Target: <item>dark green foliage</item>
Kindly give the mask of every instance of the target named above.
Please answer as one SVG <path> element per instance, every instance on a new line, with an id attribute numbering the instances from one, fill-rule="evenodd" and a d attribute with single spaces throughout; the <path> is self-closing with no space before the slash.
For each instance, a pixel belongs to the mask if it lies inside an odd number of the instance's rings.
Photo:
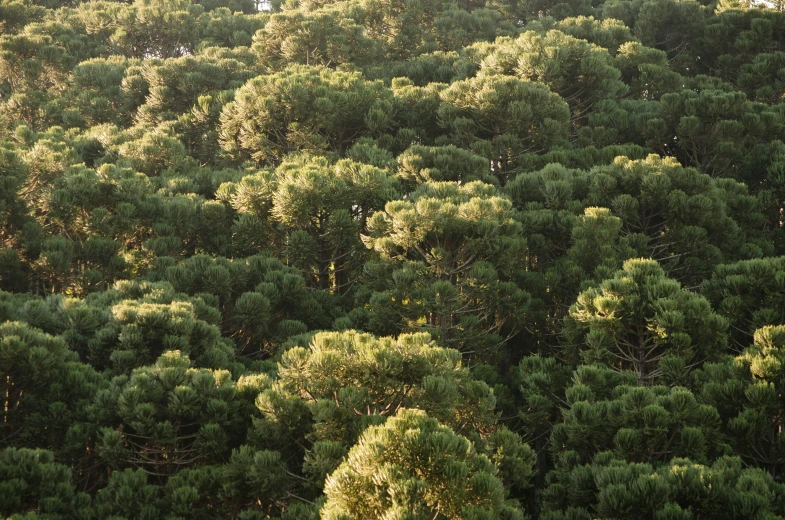
<path id="1" fill-rule="evenodd" d="M 504 182 L 520 156 L 525 153 L 540 152 L 552 146 L 561 144 L 566 137 L 569 112 L 563 100 L 543 85 L 500 75 L 489 75 L 456 82 L 440 93 L 444 103 L 439 110 L 439 119 L 446 132 L 446 141 L 469 149 L 489 160 L 492 172 Z"/>
<path id="2" fill-rule="evenodd" d="M 773 257 L 764 259 L 750 260 L 717 266 L 711 278 L 704 281 L 701 286 L 701 292 L 718 312 L 730 320 L 729 334 L 733 348 L 739 352 L 750 345 L 754 331 L 764 326 L 785 323 L 785 298 L 780 294 L 785 288 L 785 257 Z"/>
<path id="3" fill-rule="evenodd" d="M 55 426 L 51 421 L 55 421 L 66 430 L 72 422 L 84 420 L 84 400 L 91 400 L 95 391 L 102 381 L 89 367 L 77 363 L 78 356 L 69 349 L 61 337 L 54 337 L 20 322 L 7 321 L 0 326 L 0 358 L 3 368 L 3 377 L 0 381 L 0 393 L 3 397 L 2 418 L 0 425 L 0 446 L 35 446 L 44 447 L 57 446 L 64 431 L 45 431 Z"/>
<path id="4" fill-rule="evenodd" d="M 555 520 L 598 516 L 604 518 L 685 519 L 704 517 L 730 520 L 780 518 L 783 513 L 780 500 L 783 492 L 782 484 L 775 483 L 769 475 L 757 468 L 743 469 L 741 459 L 724 456 L 709 466 L 696 464 L 686 459 L 677 458 L 659 469 L 647 464 L 625 462 L 614 458 L 612 454 L 606 452 L 597 456 L 592 464 L 581 465 L 576 457 L 565 456 L 557 469 L 548 476 L 549 484 L 544 493 L 544 503 L 549 512 L 542 517 Z"/>
<path id="5" fill-rule="evenodd" d="M 725 422 L 728 433 L 734 444 L 735 451 L 746 461 L 769 472 L 774 477 L 780 476 L 785 460 L 785 439 L 782 432 L 784 406 L 781 391 L 784 383 L 782 365 L 785 342 L 785 328 L 781 326 L 768 326 L 757 330 L 754 335 L 754 343 L 735 359 L 721 363 L 709 365 L 695 375 L 695 386 L 699 388 L 705 401 L 717 407 Z"/>
<path id="6" fill-rule="evenodd" d="M 529 233 L 541 234 L 529 244 L 551 251 L 539 252 L 539 262 L 546 264 L 554 253 L 560 256 L 570 245 L 568 232 L 577 222 L 573 216 L 584 212 L 585 218 L 599 219 L 618 232 L 609 231 L 602 243 L 611 249 L 601 256 L 576 249 L 573 259 L 587 267 L 589 258 L 595 269 L 600 262 L 612 267 L 614 257 L 617 266 L 631 256 L 649 257 L 659 261 L 668 273 L 691 284 L 698 282 L 711 273 L 710 269 L 727 256 L 757 257 L 764 253 L 758 245 L 765 234 L 754 231 L 765 219 L 759 203 L 749 193 L 745 186 L 733 181 L 715 181 L 692 168 L 684 168 L 672 161 L 650 156 L 644 160 L 634 161 L 618 157 L 611 165 L 597 166 L 589 171 L 571 170 L 555 164 L 547 166 L 540 171 L 521 173 L 504 188 L 513 200 L 523 211 L 524 225 L 535 227 Z M 587 235 L 582 231 L 575 239 L 579 241 Z M 593 268 L 584 275 L 593 276 Z M 595 208 L 609 208 L 607 212 Z"/>
<path id="7" fill-rule="evenodd" d="M 38 513 L 35 518 L 49 519 L 54 520 L 85 517 L 90 517 L 90 495 L 77 492 L 71 482 L 71 471 L 67 466 L 57 463 L 51 451 L 7 448 L 0 451 L 0 507 L 0 513 L 6 518 L 16 514 L 23 515 L 28 511 Z"/>
<path id="8" fill-rule="evenodd" d="M 785 519 L 785 371 L 785 256 L 785 3 L 739 0 L 0 0 L 0 517 L 13 519 L 114 520 L 517 519 L 526 514 L 544 519 Z"/>
<path id="9" fill-rule="evenodd" d="M 400 330 L 425 327 L 436 334 L 441 342 L 472 355 L 487 355 L 505 342 L 504 334 L 520 320 L 530 297 L 509 280 L 512 266 L 523 259 L 527 243 L 521 237 L 511 202 L 493 186 L 476 181 L 463 185 L 447 182 L 430 182 L 419 185 L 405 200 L 388 202 L 384 212 L 377 212 L 369 221 L 366 242 L 386 259 L 386 264 L 369 265 L 370 306 L 373 314 L 367 326 L 378 333 L 398 332 L 381 327 L 395 327 L 396 321 Z"/>
<path id="10" fill-rule="evenodd" d="M 631 374 L 616 374 L 610 369 L 583 365 L 575 372 L 574 383 L 565 390 L 567 406 L 563 411 L 563 423 L 554 426 L 551 441 L 554 460 L 558 461 L 567 452 L 572 452 L 586 462 L 591 461 L 599 451 L 612 451 L 617 458 L 631 462 L 662 463 L 676 457 L 683 457 L 699 463 L 711 460 L 725 448 L 720 431 L 720 416 L 712 406 L 699 404 L 695 396 L 685 388 L 660 386 L 638 387 Z"/>
<path id="11" fill-rule="evenodd" d="M 653 260 L 632 259 L 625 262 L 622 270 L 580 294 L 565 319 L 566 353 L 574 359 L 578 355 L 583 362 L 607 364 L 617 369 L 633 370 L 640 384 L 651 384 L 661 378 L 670 383 L 679 381 L 687 370 L 706 361 L 717 359 L 723 354 L 727 343 L 726 332 L 728 324 L 724 318 L 713 312 L 707 300 L 680 287 L 679 283 L 667 277 L 660 266 Z"/>
<path id="12" fill-rule="evenodd" d="M 167 352 L 157 360 L 154 366 L 135 369 L 130 376 L 119 376 L 113 379 L 109 387 L 96 395 L 99 423 L 105 425 L 99 434 L 97 448 L 101 456 L 112 468 L 135 467 L 144 468 L 146 473 L 161 476 L 171 476 L 179 468 L 201 463 L 222 460 L 233 446 L 240 443 L 236 433 L 243 430 L 242 424 L 249 420 L 241 413 L 249 411 L 242 405 L 229 371 L 192 369 L 188 357 L 175 350 Z"/>

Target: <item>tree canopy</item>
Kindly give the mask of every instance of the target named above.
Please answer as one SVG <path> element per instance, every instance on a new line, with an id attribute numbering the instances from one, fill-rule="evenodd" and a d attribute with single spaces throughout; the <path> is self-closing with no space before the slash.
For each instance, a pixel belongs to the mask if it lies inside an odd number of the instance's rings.
<path id="1" fill-rule="evenodd" d="M 547 519 L 785 519 L 785 2 L 740 0 L 0 0 L 0 517 L 16 520 L 204 520 Z"/>

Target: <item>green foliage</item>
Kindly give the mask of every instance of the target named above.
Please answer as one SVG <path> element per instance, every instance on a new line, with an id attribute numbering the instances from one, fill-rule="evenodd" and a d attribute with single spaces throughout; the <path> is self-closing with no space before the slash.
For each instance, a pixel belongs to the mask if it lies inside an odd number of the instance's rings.
<path id="1" fill-rule="evenodd" d="M 569 343 L 566 351 L 572 356 L 590 363 L 605 363 L 617 369 L 630 369 L 634 371 L 639 382 L 649 384 L 661 378 L 667 381 L 678 380 L 686 370 L 705 361 L 715 359 L 723 354 L 727 341 L 726 335 L 727 321 L 713 311 L 705 298 L 683 289 L 678 282 L 667 277 L 661 267 L 653 260 L 632 259 L 625 262 L 622 269 L 600 284 L 581 293 L 565 319 L 565 335 Z"/>
<path id="2" fill-rule="evenodd" d="M 21 229 L 25 222 L 26 205 L 24 199 L 18 196 L 18 191 L 26 180 L 27 175 L 26 166 L 17 153 L 8 147 L 3 146 L 0 150 L 0 170 L 3 174 L 0 178 L 0 226 L 2 230 L 2 237 L 5 242 L 10 242 Z M 7 277 L 2 277 L 4 283 L 12 283 Z"/>
<path id="3" fill-rule="evenodd" d="M 546 32 L 551 29 L 556 29 L 569 36 L 592 43 L 606 49 L 612 55 L 616 54 L 623 43 L 634 41 L 630 28 L 621 21 L 613 18 L 598 19 L 593 16 L 580 16 L 558 20 L 546 17 L 530 22 L 524 29 L 541 32 Z"/>
<path id="4" fill-rule="evenodd" d="M 57 433 L 45 431 L 53 425 L 47 422 L 54 419 L 67 428 L 71 421 L 80 419 L 77 409 L 85 405 L 77 400 L 91 398 L 90 387 L 96 384 L 96 378 L 76 363 L 77 355 L 69 350 L 62 338 L 49 335 L 20 322 L 7 321 L 0 326 L 0 358 L 2 362 L 0 393 L 3 397 L 2 418 L 0 425 L 0 446 L 19 445 L 47 446 L 52 444 Z M 66 396 L 74 398 L 71 403 Z M 66 417 L 56 417 L 62 413 Z"/>
<path id="5" fill-rule="evenodd" d="M 781 257 L 785 252 L 785 12 L 781 1 L 718 0 L 0 0 L 0 516 L 15 519 L 133 519 L 503 518 L 586 519 L 784 518 L 785 318 Z"/>
<path id="6" fill-rule="evenodd" d="M 284 353 L 278 367 L 278 379 L 273 387 L 260 395 L 257 405 L 265 417 L 255 425 L 259 431 L 280 431 L 280 423 L 295 424 L 300 407 L 288 408 L 300 399 L 306 404 L 314 421 L 313 430 L 305 435 L 311 446 L 304 456 L 303 471 L 321 486 L 326 475 L 334 470 L 367 427 L 380 424 L 403 408 L 419 408 L 449 427 L 473 439 L 481 453 L 485 453 L 502 468 L 504 483 L 521 490 L 527 487 L 532 473 L 530 451 L 516 434 L 496 424 L 495 399 L 493 392 L 484 382 L 473 379 L 466 368 L 461 367 L 461 356 L 459 352 L 434 346 L 428 334 L 402 335 L 396 339 L 376 337 L 351 331 L 338 333 L 319 333 L 314 336 L 308 348 L 296 347 Z"/>
<path id="7" fill-rule="evenodd" d="M 577 222 L 571 215 L 584 214 L 582 225 L 589 225 L 588 219 L 602 220 L 604 225 L 618 228 L 618 242 L 614 241 L 612 231 L 601 240 L 617 251 L 595 256 L 591 249 L 581 254 L 579 243 L 572 253 L 579 263 L 585 263 L 586 255 L 594 256 L 592 263 L 596 266 L 600 259 L 610 267 L 615 256 L 618 267 L 630 254 L 657 259 L 667 271 L 682 280 L 694 284 L 709 275 L 711 266 L 718 264 L 725 257 L 755 257 L 761 254 L 753 222 L 759 225 L 765 219 L 761 207 L 744 185 L 730 181 L 714 181 L 697 170 L 683 167 L 671 160 L 663 160 L 653 155 L 637 161 L 619 157 L 609 166 L 598 166 L 587 172 L 550 165 L 539 171 L 521 173 L 504 188 L 517 206 L 524 209 L 524 224 L 547 227 L 535 232 L 543 238 L 530 239 L 530 246 L 555 248 L 540 244 L 542 240 L 559 241 L 558 248 L 565 251 L 570 245 L 568 233 Z M 585 231 L 574 231 L 581 234 L 576 239 L 588 238 Z M 612 225 L 608 219 L 612 216 L 621 220 Z M 609 212 L 593 209 L 589 207 L 609 208 Z"/>
<path id="8" fill-rule="evenodd" d="M 755 182 L 754 172 L 746 172 L 743 168 L 744 150 L 751 148 L 757 143 L 781 137 L 780 132 L 782 116 L 778 110 L 768 106 L 748 101 L 744 93 L 717 89 L 707 85 L 691 90 L 683 90 L 662 95 L 660 107 L 661 113 L 650 120 L 644 131 L 653 148 L 660 151 L 667 147 L 674 147 L 672 154 L 685 164 L 698 167 L 715 177 L 729 176 Z"/>
<path id="9" fill-rule="evenodd" d="M 491 161 L 491 171 L 504 182 L 520 155 L 531 151 L 540 151 L 563 142 L 566 137 L 569 111 L 563 100 L 543 85 L 500 75 L 490 75 L 456 82 L 440 93 L 444 103 L 439 109 L 440 124 L 447 130 L 447 142 L 470 149 Z"/>
<path id="10" fill-rule="evenodd" d="M 449 181 L 467 183 L 477 180 L 489 184 L 497 183 L 496 179 L 489 171 L 487 159 L 455 146 L 428 147 L 420 145 L 413 145 L 397 157 L 397 169 L 396 174 L 411 190 L 423 183 Z"/>
<path id="11" fill-rule="evenodd" d="M 621 72 L 615 68 L 610 54 L 605 50 L 582 39 L 578 39 L 557 30 L 551 30 L 543 34 L 532 31 L 525 32 L 515 40 L 497 40 L 492 51 L 482 58 L 480 74 L 502 74 L 515 76 L 521 79 L 545 84 L 567 102 L 572 109 L 574 117 L 581 117 L 597 100 L 618 99 L 627 92 L 627 88 L 621 80 Z"/>
<path id="12" fill-rule="evenodd" d="M 369 298 L 372 309 L 383 306 L 389 311 L 398 312 L 405 328 L 425 327 L 437 334 L 442 343 L 472 354 L 486 354 L 505 340 L 500 334 L 520 320 L 528 302 L 528 295 L 507 280 L 511 273 L 508 269 L 522 259 L 526 246 L 519 233 L 520 225 L 515 219 L 510 201 L 500 195 L 495 187 L 476 181 L 463 185 L 446 182 L 420 184 L 405 200 L 389 202 L 383 212 L 376 212 L 369 222 L 366 243 L 386 258 L 393 271 L 390 278 L 371 279 L 369 284 L 376 292 Z M 371 330 L 378 330 L 371 322 Z"/>
<path id="13" fill-rule="evenodd" d="M 382 83 L 365 81 L 359 73 L 345 73 L 317 67 L 293 66 L 279 73 L 258 77 L 248 82 L 236 93 L 234 102 L 226 106 L 221 116 L 220 138 L 224 149 L 230 154 L 252 158 L 259 163 L 278 164 L 287 153 L 297 151 L 331 151 L 341 153 L 362 136 L 383 132 L 391 122 L 391 93 Z"/>
<path id="14" fill-rule="evenodd" d="M 288 11 L 274 14 L 266 24 L 254 36 L 253 50 L 263 62 L 277 69 L 285 68 L 288 64 L 295 63 L 313 66 L 334 66 L 342 64 L 366 65 L 372 63 L 381 57 L 383 50 L 379 43 L 363 34 L 363 27 L 357 24 L 356 20 L 339 11 L 323 9 L 314 12 Z"/>
<path id="15" fill-rule="evenodd" d="M 472 379 L 467 369 L 462 367 L 460 352 L 435 346 L 427 334 L 405 334 L 396 338 L 377 338 L 369 334 L 347 331 L 315 334 L 308 349 L 297 347 L 284 353 L 278 368 L 278 381 L 273 391 L 306 399 L 316 420 L 314 439 L 340 442 L 348 447 L 353 444 L 367 425 L 378 423 L 402 408 L 416 408 L 424 410 L 431 416 L 458 431 L 487 433 L 495 424 L 494 395 L 486 384 Z"/>
<path id="16" fill-rule="evenodd" d="M 268 170 L 245 177 L 238 183 L 221 185 L 219 196 L 241 215 L 235 225 L 236 233 L 244 238 L 246 231 L 263 236 L 279 249 L 291 264 L 307 272 L 312 285 L 341 292 L 357 277 L 354 273 L 365 255 L 358 234 L 365 232 L 369 218 L 388 201 L 398 196 L 398 183 L 388 172 L 377 167 L 345 159 L 332 165 L 326 158 L 290 157 L 271 174 Z M 249 237 L 246 243 L 251 246 L 253 238 Z"/>
<path id="17" fill-rule="evenodd" d="M 781 428 L 784 407 L 780 393 L 784 383 L 782 366 L 785 337 L 782 326 L 767 326 L 755 331 L 753 344 L 734 360 L 709 365 L 695 375 L 695 385 L 700 388 L 705 401 L 717 407 L 725 423 L 729 436 L 734 442 L 734 449 L 744 460 L 766 470 L 773 476 L 780 474 L 785 460 L 785 441 Z"/>
<path id="18" fill-rule="evenodd" d="M 542 456 L 549 439 L 553 426 L 561 420 L 561 415 L 559 405 L 565 401 L 565 391 L 568 385 L 571 372 L 570 368 L 552 357 L 530 356 L 522 359 L 515 373 L 515 380 L 519 385 L 518 389 L 521 399 L 521 409 L 519 416 L 524 439 L 534 446 Z M 610 375 L 614 379 L 624 375 L 614 376 L 604 371 L 603 375 Z"/>
<path id="19" fill-rule="evenodd" d="M 5 518 L 17 514 L 22 515 L 27 512 L 38 513 L 36 518 L 59 519 L 75 518 L 88 516 L 91 512 L 89 495 L 77 492 L 71 482 L 71 471 L 67 466 L 57 463 L 51 451 L 8 448 L 0 451 L 0 508 L 0 512 Z"/>
<path id="20" fill-rule="evenodd" d="M 740 352 L 750 344 L 754 331 L 766 325 L 782 324 L 785 320 L 783 314 L 781 288 L 785 282 L 785 276 L 782 272 L 785 260 L 781 257 L 768 258 L 743 261 L 731 264 L 718 265 L 711 278 L 704 281 L 701 286 L 701 292 L 718 312 L 730 321 L 729 336 L 735 349 Z"/>
<path id="21" fill-rule="evenodd" d="M 98 438 L 98 451 L 111 467 L 120 468 L 130 466 L 144 468 L 149 475 L 171 476 L 177 468 L 223 458 L 233 444 L 239 443 L 232 433 L 243 430 L 239 426 L 247 419 L 241 416 L 246 407 L 242 406 L 229 372 L 190 368 L 190 360 L 178 351 L 170 351 L 159 358 L 154 366 L 135 369 L 130 376 L 120 376 L 113 379 L 110 386 L 96 395 L 100 423 L 105 424 Z"/>
<path id="22" fill-rule="evenodd" d="M 155 518 L 162 514 L 158 506 L 160 490 L 155 486 L 148 483 L 147 475 L 143 469 L 133 470 L 126 470 L 113 472 L 106 486 L 97 495 L 95 501 L 95 509 L 97 514 L 102 517 L 130 516 L 136 518 Z"/>
<path id="23" fill-rule="evenodd" d="M 177 57 L 192 53 L 199 40 L 200 16 L 203 11 L 202 7 L 186 0 L 136 0 L 127 6 L 101 2 L 96 10 L 85 4 L 80 5 L 74 14 L 88 31 L 104 32 L 115 53 L 137 58 L 158 57 L 162 58 Z"/>
<path id="24" fill-rule="evenodd" d="M 638 387 L 632 374 L 618 373 L 606 367 L 581 366 L 575 373 L 572 385 L 565 390 L 567 407 L 563 411 L 563 422 L 554 427 L 551 440 L 554 460 L 558 461 L 567 452 L 572 452 L 583 462 L 590 462 L 600 451 L 611 451 L 616 458 L 631 462 L 664 463 L 675 457 L 688 458 L 695 462 L 707 462 L 723 451 L 719 413 L 711 406 L 699 404 L 695 396 L 685 388 L 660 386 Z"/>
<path id="25" fill-rule="evenodd" d="M 503 486 L 497 476 L 498 468 L 485 456 L 476 453 L 470 441 L 419 411 L 403 409 L 383 425 L 369 428 L 363 435 L 360 441 L 349 453 L 346 460 L 328 479 L 325 485 L 327 500 L 322 511 L 322 518 L 360 518 L 404 515 L 408 518 L 429 518 L 440 515 L 450 518 L 522 518 L 522 514 L 511 504 L 505 502 Z"/>
<path id="26" fill-rule="evenodd" d="M 565 457 L 556 471 L 549 476 L 549 485 L 545 492 L 544 502 L 546 511 L 542 518 L 555 519 L 582 518 L 594 515 L 606 518 L 682 519 L 704 516 L 718 519 L 779 518 L 782 514 L 780 499 L 782 492 L 781 484 L 774 482 L 770 475 L 756 468 L 743 469 L 740 458 L 722 457 L 710 466 L 696 464 L 686 459 L 675 458 L 667 465 L 657 469 L 648 464 L 630 463 L 615 459 L 611 453 L 604 453 L 597 456 L 592 464 L 581 465 L 576 458 Z"/>
<path id="27" fill-rule="evenodd" d="M 215 368 L 228 368 L 234 355 L 231 342 L 221 337 L 220 330 L 213 321 L 216 313 L 209 313 L 209 307 L 202 301 L 181 301 L 155 295 L 156 290 L 165 290 L 170 287 L 153 285 L 138 288 L 149 294 L 136 299 L 122 299 L 111 307 L 112 318 L 102 330 L 96 334 L 96 340 L 88 345 L 94 363 L 113 367 L 116 372 L 127 373 L 137 366 L 152 362 L 165 351 L 177 350 L 194 357 L 197 365 Z M 120 287 L 131 293 L 136 287 Z"/>
<path id="28" fill-rule="evenodd" d="M 189 111 L 201 96 L 233 88 L 238 88 L 253 75 L 253 71 L 247 64 L 228 53 L 221 54 L 213 56 L 186 57 L 166 60 L 159 67 L 149 66 L 142 69 L 142 76 L 147 84 L 148 91 L 145 104 L 140 107 L 136 121 L 155 123 L 174 118 Z"/>

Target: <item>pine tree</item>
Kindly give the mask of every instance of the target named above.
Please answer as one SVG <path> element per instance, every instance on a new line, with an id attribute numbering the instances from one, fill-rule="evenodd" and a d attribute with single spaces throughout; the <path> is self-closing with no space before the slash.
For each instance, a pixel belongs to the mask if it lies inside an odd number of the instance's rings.
<path id="1" fill-rule="evenodd" d="M 0 451 L 0 513 L 5 517 L 21 518 L 26 513 L 31 513 L 33 518 L 64 520 L 72 518 L 88 517 L 92 514 L 89 494 L 77 493 L 71 481 L 71 471 L 67 466 L 55 462 L 54 455 L 51 451 L 9 448 Z"/>
<path id="2" fill-rule="evenodd" d="M 711 302 L 713 307 L 730 322 L 729 333 L 732 348 L 739 353 L 750 345 L 754 332 L 763 326 L 781 324 L 785 318 L 780 292 L 785 282 L 785 275 L 782 271 L 785 264 L 785 257 L 770 258 L 750 260 L 717 266 L 711 278 L 705 280 L 701 286 L 701 293 Z"/>
<path id="3" fill-rule="evenodd" d="M 673 377 L 672 371 L 682 372 L 725 354 L 727 321 L 714 312 L 706 299 L 681 288 L 679 283 L 667 277 L 661 267 L 653 260 L 633 259 L 625 262 L 623 268 L 612 277 L 581 293 L 565 319 L 565 336 L 569 342 L 565 353 L 589 363 L 604 363 L 618 370 L 633 369 L 639 384 L 651 384 L 663 377 Z"/>
<path id="4" fill-rule="evenodd" d="M 569 109 L 562 99 L 543 85 L 503 76 L 483 76 L 456 82 L 440 93 L 444 103 L 439 109 L 440 122 L 447 132 L 447 142 L 467 148 L 490 160 L 490 171 L 504 183 L 514 167 L 519 156 L 527 152 L 540 151 L 563 142 L 567 135 L 569 115 Z"/>
<path id="5" fill-rule="evenodd" d="M 471 354 L 487 354 L 503 344 L 505 329 L 520 320 L 528 305 L 528 295 L 506 280 L 511 268 L 523 258 L 526 245 L 520 234 L 520 224 L 516 219 L 509 200 L 501 196 L 495 187 L 477 181 L 462 185 L 445 182 L 421 184 L 407 199 L 387 203 L 385 211 L 375 213 L 368 223 L 369 236 L 365 238 L 366 244 L 396 264 L 391 284 L 387 276 L 371 287 L 378 292 L 370 297 L 373 308 L 384 306 L 391 312 L 397 311 L 406 323 L 412 323 L 414 328 L 424 317 L 427 328 L 439 334 L 440 342 Z"/>
<path id="6" fill-rule="evenodd" d="M 522 514 L 511 504 L 505 502 L 503 486 L 497 476 L 498 468 L 487 458 L 476 453 L 470 441 L 420 411 L 403 409 L 383 425 L 369 428 L 348 455 L 346 461 L 328 477 L 325 487 L 327 500 L 322 511 L 322 518 L 360 518 L 390 516 L 424 519 L 437 517 L 452 518 L 522 518 Z"/>
<path id="7" fill-rule="evenodd" d="M 722 457 L 710 466 L 696 464 L 690 460 L 677 458 L 661 468 L 655 468 L 648 464 L 628 463 L 615 459 L 610 452 L 597 455 L 592 464 L 580 465 L 577 457 L 566 457 L 561 461 L 558 469 L 548 476 L 549 485 L 544 494 L 544 518 L 551 520 L 563 520 L 598 516 L 604 518 L 633 518 L 677 520 L 703 516 L 729 520 L 777 518 L 783 514 L 777 498 L 782 495 L 781 485 L 764 472 L 756 468 L 743 469 L 741 460 L 734 457 Z"/>
<path id="8" fill-rule="evenodd" d="M 224 149 L 231 154 L 245 158 L 249 157 L 260 163 L 279 164 L 286 154 L 299 150 L 343 153 L 360 136 L 383 132 L 390 123 L 391 93 L 382 83 L 365 81 L 359 73 L 345 73 L 317 67 L 293 66 L 279 73 L 258 77 L 245 84 L 236 94 L 234 102 L 226 106 L 221 117 L 220 138 Z M 268 100 L 261 103 L 259 97 Z"/>

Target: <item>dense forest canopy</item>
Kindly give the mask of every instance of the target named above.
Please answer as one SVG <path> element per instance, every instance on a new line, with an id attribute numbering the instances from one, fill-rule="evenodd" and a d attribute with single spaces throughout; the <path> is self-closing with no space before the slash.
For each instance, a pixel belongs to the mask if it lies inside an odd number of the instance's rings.
<path id="1" fill-rule="evenodd" d="M 279 519 L 284 520 L 592 520 L 785 520 L 785 4 L 734 0 L 0 0 L 0 518 L 19 520 Z"/>

